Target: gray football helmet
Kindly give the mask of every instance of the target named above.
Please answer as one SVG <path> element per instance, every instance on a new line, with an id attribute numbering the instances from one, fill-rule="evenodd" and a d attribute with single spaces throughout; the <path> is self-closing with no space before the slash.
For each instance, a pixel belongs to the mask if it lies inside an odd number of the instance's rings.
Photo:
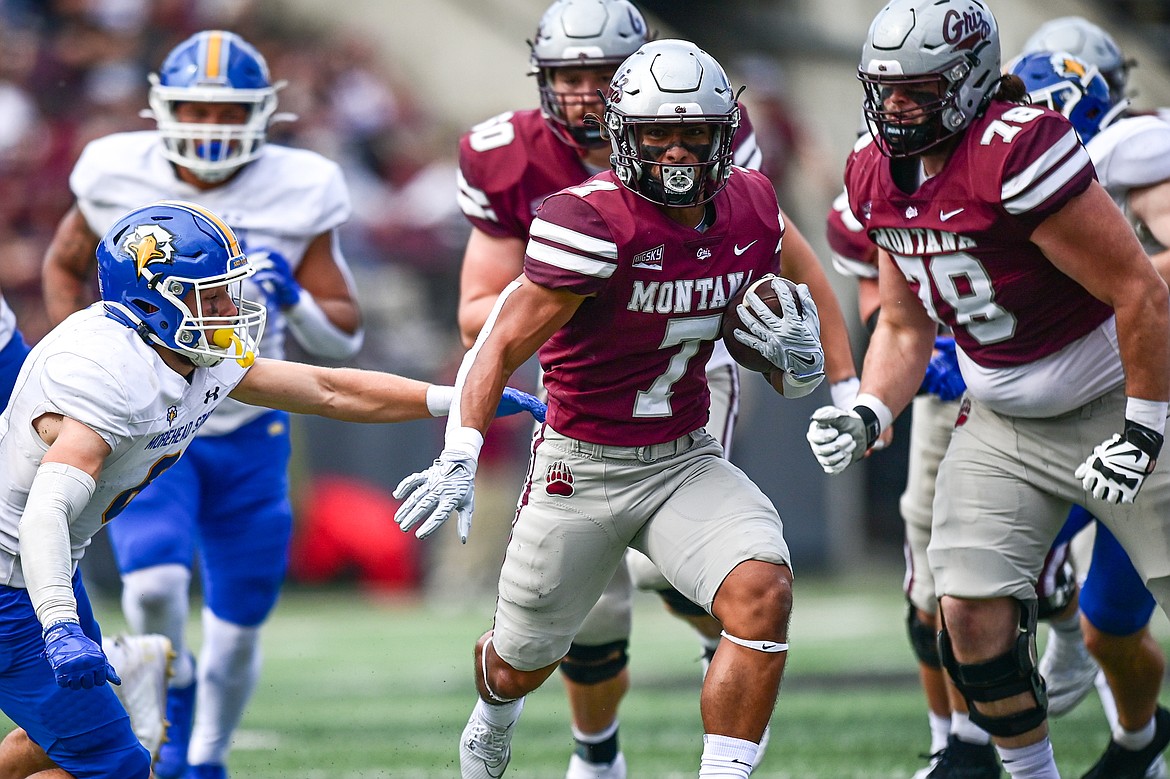
<path id="1" fill-rule="evenodd" d="M 555 0 L 542 16 L 534 40 L 529 42 L 531 73 L 537 77 L 543 116 L 560 138 L 569 145 L 584 149 L 603 147 L 605 143 L 596 124 L 575 124 L 568 119 L 565 109 L 566 101 L 597 102 L 594 96 L 565 95 L 557 93 L 551 85 L 554 69 L 575 67 L 588 68 L 606 67 L 615 68 L 649 39 L 647 24 L 639 10 L 627 0 Z"/>
<path id="2" fill-rule="evenodd" d="M 725 185 L 732 166 L 732 139 L 740 119 L 737 95 L 723 69 L 714 58 L 688 41 L 667 39 L 647 43 L 620 65 L 611 84 L 605 107 L 604 124 L 612 148 L 611 163 L 620 181 L 632 191 L 657 204 L 678 207 L 702 204 L 713 198 Z M 697 164 L 679 165 L 659 164 L 658 160 L 663 150 L 643 144 L 638 128 L 653 124 L 706 124 L 710 126 L 710 142 L 687 148 L 700 159 Z"/>
<path id="3" fill-rule="evenodd" d="M 1067 52 L 1096 67 L 1109 85 L 1112 101 L 1116 103 L 1123 99 L 1127 83 L 1129 67 L 1132 63 L 1124 59 L 1120 49 L 1112 36 L 1096 24 L 1077 16 L 1067 16 L 1051 20 L 1040 26 L 1026 41 L 1022 50 L 1023 54 L 1041 51 L 1058 52 Z"/>
<path id="4" fill-rule="evenodd" d="M 985 108 L 1000 81 L 1000 46 L 997 22 L 983 0 L 892 0 L 875 16 L 863 47 L 858 76 L 865 86 L 864 110 L 870 130 L 882 152 L 892 157 L 914 156 L 940 144 L 969 125 Z M 885 102 L 894 87 L 923 94 L 909 110 L 886 109 Z"/>

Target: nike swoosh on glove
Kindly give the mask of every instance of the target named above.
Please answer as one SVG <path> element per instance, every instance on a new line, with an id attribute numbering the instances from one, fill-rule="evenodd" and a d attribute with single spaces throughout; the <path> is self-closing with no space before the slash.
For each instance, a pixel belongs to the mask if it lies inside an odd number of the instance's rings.
<path id="1" fill-rule="evenodd" d="M 1092 454 L 1076 469 L 1074 476 L 1082 481 L 1082 486 L 1093 498 L 1115 504 L 1132 504 L 1143 484 L 1145 479 L 1154 469 L 1164 438 L 1160 433 L 1127 419 L 1123 434 L 1117 435 L 1095 447 Z"/>
<path id="2" fill-rule="evenodd" d="M 77 690 L 103 685 L 108 681 L 118 685 L 122 681 L 109 663 L 100 646 L 86 635 L 78 623 L 65 621 L 54 624 L 42 632 L 45 645 L 45 656 L 60 687 Z"/>
<path id="3" fill-rule="evenodd" d="M 448 519 L 451 512 L 456 511 L 458 515 L 457 529 L 462 542 L 466 543 L 470 531 L 474 500 L 474 483 L 477 461 L 464 453 L 444 450 L 429 468 L 405 478 L 395 488 L 392 496 L 402 501 L 395 514 L 395 521 L 405 533 L 417 527 L 416 537 L 422 539 L 432 534 Z"/>

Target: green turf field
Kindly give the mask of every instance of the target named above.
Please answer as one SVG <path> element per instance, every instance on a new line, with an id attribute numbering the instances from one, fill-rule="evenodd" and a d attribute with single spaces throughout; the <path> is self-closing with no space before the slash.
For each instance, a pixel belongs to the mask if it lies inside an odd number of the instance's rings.
<path id="1" fill-rule="evenodd" d="M 289 588 L 265 632 L 265 670 L 231 757 L 233 779 L 425 779 L 457 776 L 457 740 L 474 700 L 470 666 L 472 645 L 490 620 L 491 601 L 485 597 L 466 609 L 428 608 L 418 602 L 376 600 L 349 590 L 317 591 Z M 903 633 L 903 611 L 897 571 L 842 583 L 798 578 L 788 670 L 773 724 L 772 744 L 757 776 L 772 779 L 905 779 L 925 763 L 917 756 L 929 747 L 925 711 L 915 682 L 912 657 Z M 684 625 L 667 616 L 653 596 L 640 595 L 631 650 L 632 689 L 623 706 L 621 738 L 632 778 L 695 777 L 701 745 L 697 693 L 700 670 L 697 645 Z M 564 696 L 556 676 L 529 699 L 515 739 L 509 779 L 556 779 L 562 777 L 571 747 Z M 1097 757 L 1107 741 L 1106 723 L 1094 694 L 1071 715 L 1054 723 L 1053 738 L 1063 777 L 1079 777 Z M 117 604 L 96 603 L 107 634 L 118 628 Z M 1169 647 L 1164 617 L 1157 615 L 1159 634 Z"/>

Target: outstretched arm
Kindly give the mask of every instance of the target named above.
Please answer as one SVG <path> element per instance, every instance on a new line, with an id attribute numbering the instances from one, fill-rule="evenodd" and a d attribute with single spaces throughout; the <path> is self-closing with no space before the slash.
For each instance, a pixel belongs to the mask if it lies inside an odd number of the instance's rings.
<path id="1" fill-rule="evenodd" d="M 280 409 L 296 413 L 313 414 L 349 422 L 389 423 L 432 417 L 427 402 L 428 383 L 388 373 L 346 368 L 328 368 L 293 362 L 260 358 L 248 371 L 244 378 L 231 393 L 231 397 L 246 403 Z"/>

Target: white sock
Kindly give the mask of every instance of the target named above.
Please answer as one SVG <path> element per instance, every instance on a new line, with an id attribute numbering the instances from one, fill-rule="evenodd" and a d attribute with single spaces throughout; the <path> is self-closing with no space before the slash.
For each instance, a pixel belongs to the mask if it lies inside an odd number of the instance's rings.
<path id="1" fill-rule="evenodd" d="M 194 680 L 194 668 L 185 639 L 185 632 L 189 609 L 190 569 L 178 564 L 166 564 L 133 571 L 122 576 L 122 608 L 131 629 L 136 634 L 162 634 L 170 640 L 176 655 L 170 687 L 186 687 Z"/>
<path id="2" fill-rule="evenodd" d="M 1112 731 L 1112 737 L 1115 742 L 1127 750 L 1136 751 L 1143 749 L 1151 743 L 1155 735 L 1155 722 L 1152 718 L 1145 726 L 1135 731 L 1126 731 L 1119 723 Z"/>
<path id="3" fill-rule="evenodd" d="M 1075 611 L 1072 615 L 1061 619 L 1052 619 L 1049 623 L 1055 633 L 1060 634 L 1062 638 L 1072 638 L 1075 634 L 1076 640 L 1080 640 L 1081 629 L 1080 624 L 1080 616 L 1079 611 Z M 1050 634 L 1050 641 L 1052 637 Z"/>
<path id="4" fill-rule="evenodd" d="M 617 719 L 603 730 L 597 733 L 585 733 L 577 729 L 576 725 L 570 727 L 575 740 L 588 744 L 596 744 L 601 743 L 612 737 L 618 731 L 619 725 Z"/>
<path id="5" fill-rule="evenodd" d="M 189 763 L 195 765 L 208 763 L 225 764 L 233 733 L 238 726 L 247 702 L 259 677 L 261 661 L 258 627 L 245 627 L 221 620 L 204 607 L 202 616 L 203 644 L 197 669 L 199 685 L 196 694 L 195 716 L 188 756 Z"/>
<path id="6" fill-rule="evenodd" d="M 758 744 L 749 741 L 718 735 L 704 734 L 704 747 L 701 759 L 699 779 L 748 779 L 758 750 Z"/>
<path id="7" fill-rule="evenodd" d="M 524 697 L 499 705 L 489 704 L 478 697 L 473 714 L 484 720 L 491 725 L 498 728 L 505 728 L 513 724 L 519 717 L 523 705 Z"/>
<path id="8" fill-rule="evenodd" d="M 1046 737 L 1039 742 L 1025 747 L 1012 749 L 997 747 L 1004 768 L 1012 779 L 1060 779 L 1054 759 L 1051 741 Z"/>
<path id="9" fill-rule="evenodd" d="M 933 754 L 945 748 L 951 731 L 951 717 L 938 715 L 933 712 L 928 712 L 929 726 L 930 727 L 931 739 L 930 753 Z"/>
<path id="10" fill-rule="evenodd" d="M 951 733 L 965 742 L 973 744 L 985 744 L 990 743 L 991 739 L 989 734 L 970 720 L 968 713 L 956 711 L 951 714 Z"/>

